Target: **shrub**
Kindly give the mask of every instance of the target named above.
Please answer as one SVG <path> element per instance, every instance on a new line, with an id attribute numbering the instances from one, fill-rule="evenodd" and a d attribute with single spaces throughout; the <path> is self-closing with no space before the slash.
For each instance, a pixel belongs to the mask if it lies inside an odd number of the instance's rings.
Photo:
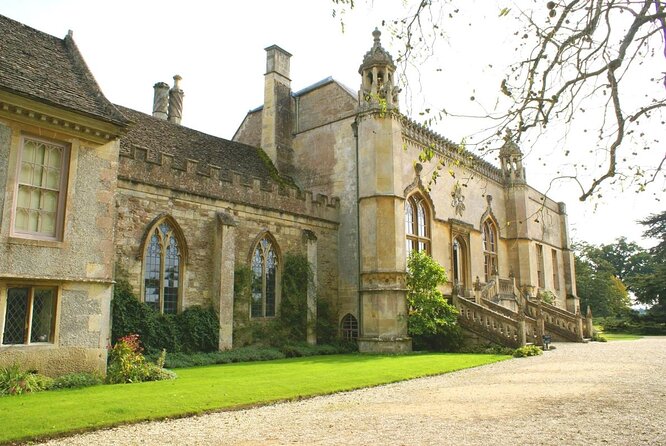
<path id="1" fill-rule="evenodd" d="M 14 364 L 7 367 L 0 368 L 0 395 L 17 395 L 25 393 L 30 393 L 48 389 L 53 379 L 40 375 L 33 371 L 22 370 L 18 364 Z"/>
<path id="2" fill-rule="evenodd" d="M 172 352 L 185 351 L 212 351 L 218 349 L 219 335 L 219 321 L 213 309 L 196 306 L 191 307 L 178 314 L 172 315 L 166 315 L 158 313 L 135 297 L 127 281 L 119 280 L 115 285 L 112 303 L 112 340 L 116 341 L 130 334 L 138 334 L 142 341 L 143 347 L 147 353 L 157 353 L 164 349 Z"/>
<path id="3" fill-rule="evenodd" d="M 130 334 L 120 339 L 113 347 L 109 356 L 109 366 L 107 372 L 107 380 L 110 384 L 161 380 L 168 379 L 174 379 L 176 375 L 162 367 L 165 361 L 166 350 L 163 350 L 156 363 L 147 362 L 142 353 L 143 350 L 140 344 L 139 335 L 135 334 Z"/>
<path id="4" fill-rule="evenodd" d="M 282 334 L 286 341 L 298 342 L 306 340 L 308 328 L 307 319 L 308 310 L 307 301 L 307 295 L 308 285 L 312 285 L 313 275 L 307 257 L 303 255 L 285 254 L 284 263 L 282 274 L 282 295 L 279 316 L 276 320 L 278 327 L 276 327 Z"/>
<path id="5" fill-rule="evenodd" d="M 70 389 L 88 387 L 98 385 L 103 383 L 103 379 L 100 374 L 81 372 L 79 373 L 71 373 L 60 376 L 54 379 L 48 390 Z"/>
<path id="6" fill-rule="evenodd" d="M 146 362 L 139 341 L 139 335 L 135 334 L 130 334 L 119 339 L 111 350 L 109 357 L 109 364 L 107 372 L 107 381 L 112 384 L 119 383 L 141 382 L 147 374 Z"/>
<path id="7" fill-rule="evenodd" d="M 518 358 L 522 357 L 535 356 L 541 355 L 543 352 L 541 348 L 537 346 L 533 345 L 526 345 L 515 349 L 513 353 L 513 357 Z"/>
<path id="8" fill-rule="evenodd" d="M 300 344 L 291 344 L 280 348 L 274 347 L 249 346 L 227 351 L 221 351 L 206 353 L 170 353 L 166 355 L 166 361 L 165 365 L 169 368 L 180 368 L 218 364 L 225 364 L 237 362 L 265 361 L 268 360 L 283 359 L 286 357 L 292 357 L 322 355 L 348 353 L 356 351 L 356 345 L 349 343 L 343 343 L 336 345 L 310 345 L 302 343 Z M 153 354 L 149 357 L 157 359 Z"/>
<path id="9" fill-rule="evenodd" d="M 442 327 L 441 326 L 437 334 L 417 335 L 413 336 L 413 348 L 418 351 L 425 350 L 425 351 L 448 352 L 460 352 L 463 346 L 464 336 L 461 327 L 456 324 Z"/>
<path id="10" fill-rule="evenodd" d="M 592 336 L 592 341 L 601 342 L 607 342 L 607 339 L 602 333 L 598 332 L 595 331 Z"/>
<path id="11" fill-rule="evenodd" d="M 204 308 L 200 306 L 193 306 L 186 309 L 181 313 L 175 316 L 174 321 L 178 328 L 180 334 L 183 351 L 190 352 L 198 351 L 207 352 L 218 350 L 219 342 L 219 321 L 214 311 L 210 308 Z M 171 350 L 166 349 L 170 351 L 178 351 L 175 349 Z"/>
<path id="12" fill-rule="evenodd" d="M 515 350 L 509 347 L 505 347 L 497 344 L 488 344 L 484 345 L 476 344 L 477 345 L 467 346 L 459 351 L 466 353 L 483 354 L 508 355 L 513 355 Z"/>
<path id="13" fill-rule="evenodd" d="M 548 290 L 543 290 L 538 292 L 543 302 L 553 305 L 555 304 L 556 298 L 555 294 L 552 292 Z"/>
<path id="14" fill-rule="evenodd" d="M 445 270 L 433 259 L 423 252 L 412 251 L 408 260 L 407 285 L 407 299 L 409 308 L 408 321 L 408 333 L 413 336 L 417 348 L 440 351 L 456 351 L 461 347 L 463 339 L 461 330 L 457 324 L 457 309 L 448 303 L 444 298 L 438 287 L 447 281 Z"/>

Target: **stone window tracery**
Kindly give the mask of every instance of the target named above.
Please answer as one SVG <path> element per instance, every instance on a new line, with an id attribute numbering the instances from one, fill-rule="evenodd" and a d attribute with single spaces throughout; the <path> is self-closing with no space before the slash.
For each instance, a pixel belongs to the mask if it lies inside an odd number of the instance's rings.
<path id="1" fill-rule="evenodd" d="M 172 222 L 165 218 L 157 222 L 150 231 L 146 244 L 144 254 L 143 295 L 144 302 L 156 311 L 167 314 L 174 314 L 178 312 L 180 295 L 182 290 L 181 281 L 183 273 L 183 249 L 182 237 Z"/>
<path id="2" fill-rule="evenodd" d="M 252 272 L 251 317 L 275 317 L 278 298 L 278 257 L 276 251 L 277 246 L 273 240 L 266 234 L 257 244 L 252 254 L 251 267 Z"/>
<path id="3" fill-rule="evenodd" d="M 430 252 L 430 239 L 429 216 L 427 208 L 425 203 L 425 199 L 419 194 L 414 194 L 407 199 L 405 203 L 405 223 L 406 245 L 406 254 L 408 255 L 413 251 L 419 251 Z"/>
<path id="4" fill-rule="evenodd" d="M 484 265 L 485 281 L 488 282 L 493 275 L 497 274 L 497 233 L 496 228 L 492 220 L 488 219 L 482 224 L 482 235 L 484 255 Z"/>

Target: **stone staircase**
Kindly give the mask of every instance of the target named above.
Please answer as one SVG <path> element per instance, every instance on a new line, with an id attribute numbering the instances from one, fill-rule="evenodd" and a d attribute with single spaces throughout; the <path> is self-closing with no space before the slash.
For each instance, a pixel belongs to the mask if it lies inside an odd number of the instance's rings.
<path id="1" fill-rule="evenodd" d="M 584 318 L 580 313 L 572 313 L 545 302 L 539 297 L 526 296 L 516 287 L 514 279 L 501 279 L 496 276 L 483 287 L 477 286 L 463 298 L 454 286 L 453 305 L 459 310 L 459 324 L 466 330 L 483 339 L 505 346 L 515 348 L 529 344 L 542 345 L 544 335 L 549 335 L 553 341 L 583 342 L 592 335 L 592 319 L 590 311 Z"/>

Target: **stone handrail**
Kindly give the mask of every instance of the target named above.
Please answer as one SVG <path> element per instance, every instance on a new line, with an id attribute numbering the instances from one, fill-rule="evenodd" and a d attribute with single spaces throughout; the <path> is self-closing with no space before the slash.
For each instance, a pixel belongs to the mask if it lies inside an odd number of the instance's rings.
<path id="1" fill-rule="evenodd" d="M 578 342 L 583 341 L 582 324 L 582 319 L 575 314 L 566 311 L 545 302 L 538 303 L 528 299 L 525 299 L 525 312 L 527 316 L 536 319 L 543 318 L 544 322 L 544 329 L 567 340 Z M 539 309 L 541 313 L 539 316 Z"/>
<path id="2" fill-rule="evenodd" d="M 454 296 L 453 302 L 459 312 L 459 321 L 461 326 L 489 340 L 498 344 L 515 348 L 521 346 L 520 325 L 522 324 L 517 320 L 465 299 L 461 299 Z"/>
<path id="3" fill-rule="evenodd" d="M 540 344 L 537 322 L 535 318 L 526 315 L 524 316 L 525 322 L 526 343 Z M 508 308 L 486 299 L 482 299 L 482 304 L 491 310 L 515 320 L 519 320 L 519 313 L 516 312 Z"/>

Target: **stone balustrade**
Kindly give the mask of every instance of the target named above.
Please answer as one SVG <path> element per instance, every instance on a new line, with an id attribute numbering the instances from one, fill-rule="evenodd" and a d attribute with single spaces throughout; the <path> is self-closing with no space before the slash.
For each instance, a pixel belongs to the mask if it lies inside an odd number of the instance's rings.
<path id="1" fill-rule="evenodd" d="M 524 328 L 525 324 L 518 320 L 497 312 L 471 301 L 453 296 L 454 306 L 459 310 L 459 321 L 462 327 L 474 332 L 487 339 L 502 345 L 509 346 L 514 348 L 524 345 Z"/>
<path id="2" fill-rule="evenodd" d="M 527 316 L 538 320 L 542 318 L 544 322 L 544 330 L 568 341 L 583 342 L 583 329 L 582 318 L 578 315 L 566 311 L 545 302 L 536 302 L 529 299 L 525 299 L 525 312 Z"/>

